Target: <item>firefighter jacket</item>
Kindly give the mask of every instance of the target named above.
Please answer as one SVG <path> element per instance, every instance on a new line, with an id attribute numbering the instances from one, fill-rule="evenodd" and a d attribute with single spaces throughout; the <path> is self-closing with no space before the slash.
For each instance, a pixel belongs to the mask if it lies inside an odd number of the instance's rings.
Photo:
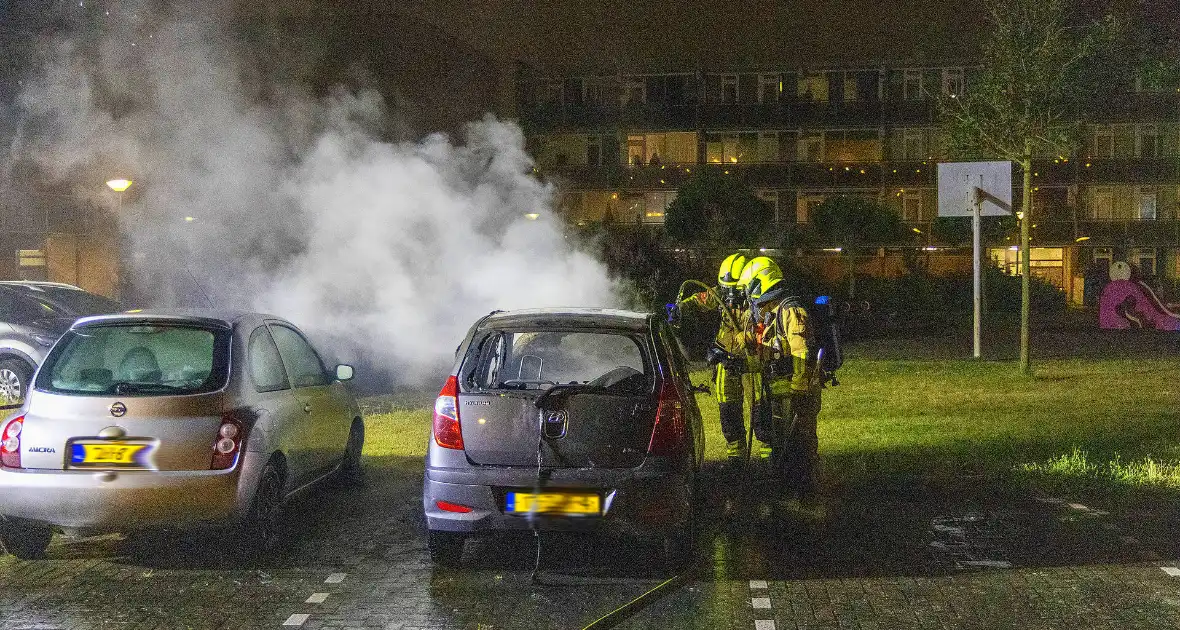
<path id="1" fill-rule="evenodd" d="M 817 392 L 821 387 L 821 376 L 816 364 L 816 346 L 806 310 L 798 299 L 788 298 L 767 313 L 764 318 L 747 329 L 746 339 L 750 354 L 756 354 L 768 379 L 770 394 L 777 396 Z"/>

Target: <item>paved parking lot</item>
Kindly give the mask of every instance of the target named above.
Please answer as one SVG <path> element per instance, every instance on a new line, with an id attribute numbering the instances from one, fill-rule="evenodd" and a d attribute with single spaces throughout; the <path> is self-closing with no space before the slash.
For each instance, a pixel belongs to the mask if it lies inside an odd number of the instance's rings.
<path id="1" fill-rule="evenodd" d="M 830 490 L 813 511 L 773 501 L 768 487 L 713 470 L 697 562 L 690 581 L 664 592 L 617 626 L 628 628 L 1100 628 L 1155 628 L 1180 626 L 1180 576 L 1172 531 L 1178 520 L 1174 512 L 1115 514 L 1062 497 L 1029 497 L 995 490 L 978 480 L 966 480 L 961 487 L 940 489 L 905 480 L 883 483 L 877 492 Z M 269 557 L 247 562 L 219 553 L 218 534 L 56 539 L 45 561 L 0 560 L 0 628 L 581 628 L 667 579 L 651 560 L 650 550 L 618 542 L 564 538 L 542 539 L 542 570 L 531 580 L 535 546 L 530 538 L 484 541 L 468 547 L 467 569 L 436 571 L 429 564 L 419 516 L 420 463 L 400 460 L 373 469 L 366 488 L 317 490 L 293 503 L 286 546 Z"/>

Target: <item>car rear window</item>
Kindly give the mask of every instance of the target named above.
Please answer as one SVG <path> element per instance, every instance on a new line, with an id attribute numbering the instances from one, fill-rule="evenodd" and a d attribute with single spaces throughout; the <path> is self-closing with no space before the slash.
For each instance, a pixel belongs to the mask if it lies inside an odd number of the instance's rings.
<path id="1" fill-rule="evenodd" d="M 91 325 L 69 331 L 57 344 L 46 360 L 37 378 L 36 388 L 43 391 L 85 395 L 153 396 L 194 394 L 215 391 L 225 386 L 228 377 L 229 331 L 186 325 L 150 323 Z"/>
<path id="2" fill-rule="evenodd" d="M 636 336 L 623 332 L 602 332 L 534 330 L 530 331 L 494 331 L 474 346 L 464 367 L 466 385 L 479 389 L 542 389 L 556 385 L 583 385 L 626 393 L 638 393 L 651 390 L 654 381 L 644 344 Z"/>

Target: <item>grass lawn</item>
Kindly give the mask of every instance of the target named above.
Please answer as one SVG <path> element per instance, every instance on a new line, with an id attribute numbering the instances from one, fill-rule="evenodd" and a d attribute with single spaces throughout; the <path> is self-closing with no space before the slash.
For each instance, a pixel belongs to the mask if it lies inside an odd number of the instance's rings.
<path id="1" fill-rule="evenodd" d="M 819 430 L 825 485 L 840 490 L 869 487 L 892 478 L 918 478 L 924 484 L 953 485 L 981 480 L 1027 483 L 1042 488 L 1071 488 L 1120 492 L 1145 488 L 1180 489 L 1180 430 L 1177 396 L 1180 358 L 1053 360 L 1037 362 L 1035 378 L 1019 377 L 1013 363 L 945 359 L 925 360 L 878 359 L 863 357 L 849 359 L 840 374 L 842 386 L 825 390 Z M 422 404 L 423 396 L 407 396 L 368 416 L 367 456 L 419 461 L 424 456 L 431 409 Z M 708 457 L 717 461 L 724 457 L 724 441 L 719 430 L 716 405 L 708 395 L 698 397 L 706 425 Z M 694 374 L 694 382 L 706 382 L 706 372 Z"/>

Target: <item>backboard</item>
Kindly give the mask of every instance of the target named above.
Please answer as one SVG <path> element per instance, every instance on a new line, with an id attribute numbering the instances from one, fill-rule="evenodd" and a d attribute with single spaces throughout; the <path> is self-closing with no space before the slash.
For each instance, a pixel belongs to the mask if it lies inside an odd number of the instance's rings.
<path id="1" fill-rule="evenodd" d="M 1008 161 L 990 161 L 986 162 L 955 162 L 938 164 L 938 217 L 973 216 L 970 193 L 974 187 L 979 186 L 982 190 L 981 216 L 1006 216 L 1012 214 L 1012 163 Z"/>

